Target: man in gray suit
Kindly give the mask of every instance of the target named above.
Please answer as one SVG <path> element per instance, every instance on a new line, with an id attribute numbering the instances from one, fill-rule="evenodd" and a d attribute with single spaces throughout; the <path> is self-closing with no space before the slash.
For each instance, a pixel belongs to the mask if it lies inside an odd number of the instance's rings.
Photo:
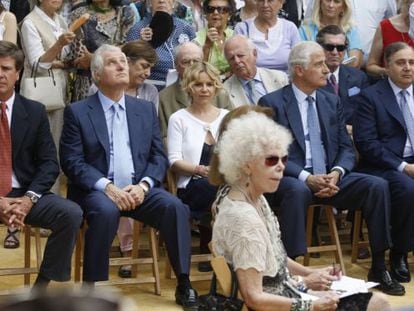
<path id="1" fill-rule="evenodd" d="M 162 90 L 159 94 L 159 119 L 161 134 L 164 139 L 167 135 L 168 123 L 169 117 L 175 112 L 180 109 L 188 107 L 191 103 L 189 96 L 184 91 L 181 86 L 181 82 L 185 69 L 190 66 L 195 62 L 201 62 L 203 59 L 203 52 L 201 47 L 195 43 L 191 42 L 187 42 L 178 46 L 175 51 L 175 65 L 178 75 L 178 80 L 174 83 Z M 214 105 L 218 107 L 230 110 L 233 108 L 229 96 L 225 90 L 219 90 L 214 100 Z"/>
<path id="2" fill-rule="evenodd" d="M 224 87 L 229 93 L 232 102 L 235 107 L 247 104 L 256 105 L 260 97 L 277 90 L 288 84 L 288 78 L 286 74 L 281 71 L 262 68 L 256 66 L 257 51 L 253 43 L 246 37 L 242 35 L 237 35 L 226 41 L 224 48 L 225 57 L 230 65 L 233 75 L 224 83 Z"/>

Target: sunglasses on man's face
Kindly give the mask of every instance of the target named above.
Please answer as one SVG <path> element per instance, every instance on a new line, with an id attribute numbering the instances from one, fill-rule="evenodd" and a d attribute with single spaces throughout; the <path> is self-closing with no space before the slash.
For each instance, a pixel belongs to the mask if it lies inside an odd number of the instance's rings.
<path id="1" fill-rule="evenodd" d="M 324 49 L 331 52 L 332 51 L 335 49 L 337 49 L 338 52 L 342 52 L 347 49 L 347 45 L 344 44 L 340 45 L 328 44 L 324 44 L 322 45 Z"/>
<path id="2" fill-rule="evenodd" d="M 206 8 L 206 13 L 211 14 L 212 14 L 216 11 L 220 14 L 222 14 L 229 13 L 230 9 L 229 7 L 225 6 L 209 6 L 209 4 Z"/>
<path id="3" fill-rule="evenodd" d="M 287 163 L 288 157 L 287 155 L 282 157 L 276 156 L 269 156 L 265 158 L 265 165 L 269 167 L 275 166 L 281 161 L 284 166 Z"/>

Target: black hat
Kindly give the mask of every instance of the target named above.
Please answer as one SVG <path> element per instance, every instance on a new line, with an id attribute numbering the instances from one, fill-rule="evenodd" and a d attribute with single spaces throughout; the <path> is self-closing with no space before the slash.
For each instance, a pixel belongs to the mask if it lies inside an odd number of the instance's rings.
<path id="1" fill-rule="evenodd" d="M 168 39 L 172 32 L 173 28 L 173 19 L 170 14 L 163 11 L 156 11 L 152 18 L 149 26 L 152 30 L 153 34 L 150 43 L 154 49 L 160 46 Z"/>

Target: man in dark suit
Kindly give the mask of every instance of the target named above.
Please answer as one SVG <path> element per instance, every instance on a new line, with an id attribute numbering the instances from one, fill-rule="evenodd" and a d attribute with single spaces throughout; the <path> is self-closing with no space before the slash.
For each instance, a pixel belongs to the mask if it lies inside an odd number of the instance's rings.
<path id="1" fill-rule="evenodd" d="M 361 171 L 381 177 L 388 181 L 391 195 L 391 212 L 392 226 L 391 230 L 394 246 L 390 254 L 391 271 L 394 277 L 401 282 L 409 282 L 411 278 L 407 258 L 407 252 L 414 250 L 414 211 L 413 207 L 414 195 L 414 126 L 413 115 L 414 110 L 413 93 L 414 63 L 414 50 L 405 43 L 398 42 L 390 45 L 384 50 L 385 67 L 388 74 L 388 79 L 382 80 L 363 91 L 358 99 L 354 122 L 354 138 L 355 144 L 360 154 L 360 167 Z"/>
<path id="2" fill-rule="evenodd" d="M 42 104 L 27 99 L 14 92 L 14 86 L 19 77 L 19 73 L 23 65 L 23 53 L 12 43 L 0 40 L 0 146 L 0 220 L 7 225 L 14 227 L 21 227 L 25 224 L 46 228 L 52 231 L 45 248 L 44 256 L 34 288 L 45 288 L 51 280 L 58 281 L 70 281 L 71 269 L 71 258 L 76 238 L 82 219 L 82 211 L 77 204 L 52 194 L 50 190 L 59 173 L 59 167 L 57 159 L 56 150 L 51 134 L 45 108 Z"/>
<path id="3" fill-rule="evenodd" d="M 352 126 L 352 120 L 355 107 L 355 99 L 361 90 L 369 86 L 367 75 L 362 71 L 342 64 L 348 44 L 348 40 L 345 34 L 341 28 L 335 25 L 330 25 L 321 29 L 317 35 L 316 40 L 324 49 L 326 60 L 326 64 L 330 72 L 328 75 L 328 83 L 323 88 L 323 89 L 339 96 L 344 110 L 345 123 Z"/>
<path id="4" fill-rule="evenodd" d="M 354 172 L 355 156 L 351 140 L 346 130 L 340 101 L 337 96 L 318 89 L 326 84 L 326 76 L 329 72 L 325 62 L 324 50 L 316 42 L 301 42 L 293 48 L 289 57 L 289 68 L 293 83 L 261 98 L 258 105 L 271 107 L 275 113 L 275 121 L 291 130 L 295 139 L 289 150 L 289 160 L 286 166 L 284 177 L 277 192 L 269 198 L 272 205 L 280 205 L 280 214 L 282 238 L 289 256 L 294 257 L 306 253 L 305 224 L 307 206 L 312 203 L 331 204 L 340 209 L 361 209 L 367 224 L 372 254 L 372 266 L 368 275 L 369 279 L 380 283 L 380 289 L 389 294 L 402 296 L 405 292 L 404 287 L 391 278 L 385 266 L 384 252 L 391 246 L 389 231 L 389 197 L 388 184 L 384 179 Z"/>
<path id="5" fill-rule="evenodd" d="M 91 283 L 108 279 L 109 251 L 117 229 L 120 216 L 131 217 L 160 230 L 165 241 L 170 261 L 177 277 L 176 302 L 182 305 L 185 310 L 196 310 L 198 304 L 197 293 L 190 285 L 189 274 L 191 250 L 190 217 L 189 208 L 178 199 L 161 188 L 168 164 L 160 134 L 156 112 L 152 103 L 123 95 L 129 80 L 127 61 L 125 56 L 118 47 L 103 44 L 94 54 L 91 63 L 91 73 L 99 91 L 95 94 L 66 108 L 60 148 L 60 156 L 63 170 L 69 178 L 68 196 L 82 206 L 88 225 L 85 238 L 83 278 L 84 282 Z"/>

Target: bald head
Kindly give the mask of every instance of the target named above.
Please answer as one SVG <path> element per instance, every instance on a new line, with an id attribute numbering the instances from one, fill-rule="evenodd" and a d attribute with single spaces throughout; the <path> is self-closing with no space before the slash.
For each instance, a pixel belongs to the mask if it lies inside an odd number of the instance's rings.
<path id="1" fill-rule="evenodd" d="M 201 47 L 195 43 L 191 42 L 185 42 L 185 43 L 178 45 L 175 50 L 175 61 L 176 69 L 178 73 L 179 79 L 182 79 L 185 69 L 189 66 L 195 62 L 201 62 L 203 59 L 203 52 Z"/>
<path id="2" fill-rule="evenodd" d="M 226 41 L 224 48 L 224 53 L 227 60 L 231 68 L 232 73 L 238 77 L 245 80 L 249 80 L 253 78 L 256 74 L 257 69 L 256 66 L 257 51 L 252 41 L 246 37 L 242 35 L 236 35 Z"/>

